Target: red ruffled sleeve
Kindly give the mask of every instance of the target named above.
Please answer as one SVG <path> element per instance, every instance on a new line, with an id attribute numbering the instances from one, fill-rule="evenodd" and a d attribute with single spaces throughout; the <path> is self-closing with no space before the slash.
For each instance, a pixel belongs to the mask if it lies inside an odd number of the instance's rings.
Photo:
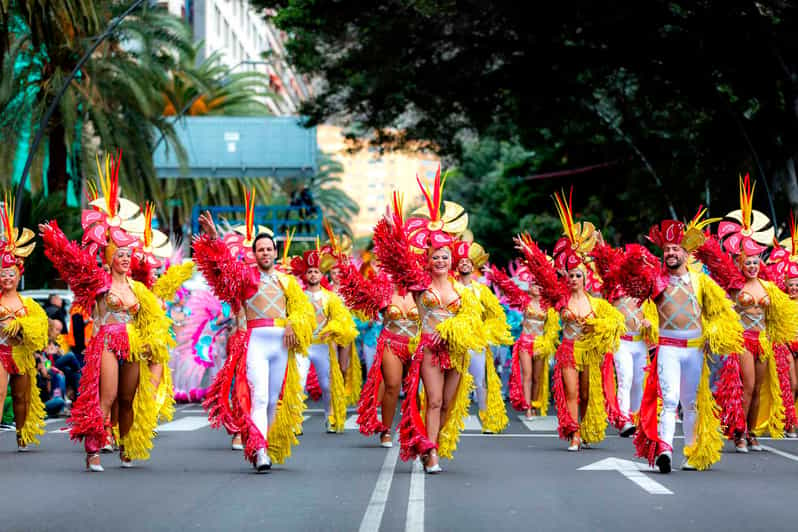
<path id="1" fill-rule="evenodd" d="M 350 309 L 358 310 L 371 319 L 377 319 L 379 311 L 390 304 L 393 288 L 388 276 L 381 272 L 372 279 L 365 279 L 353 264 L 344 258 L 337 263 L 340 272 L 338 292 Z"/>
<path id="2" fill-rule="evenodd" d="M 231 305 L 234 314 L 240 310 L 242 303 L 257 291 L 258 281 L 254 269 L 233 257 L 226 245 L 220 239 L 212 238 L 207 235 L 203 235 L 194 241 L 193 248 L 194 254 L 193 259 L 217 297 Z"/>
<path id="3" fill-rule="evenodd" d="M 409 291 L 416 292 L 425 290 L 430 285 L 431 279 L 423 264 L 424 255 L 413 252 L 410 242 L 397 217 L 392 227 L 383 217 L 376 225 L 374 231 L 374 251 L 379 260 L 380 268 L 389 274 L 402 296 Z"/>
<path id="4" fill-rule="evenodd" d="M 660 261 L 643 246 L 638 244 L 631 244 L 626 247 L 623 260 L 618 267 L 608 274 L 609 281 L 618 284 L 628 296 L 641 301 L 650 298 L 655 298 L 661 294 L 667 286 L 667 280 L 663 275 Z"/>
<path id="5" fill-rule="evenodd" d="M 487 270 L 486 275 L 487 279 L 498 287 L 505 296 L 510 307 L 516 310 L 523 312 L 530 302 L 530 296 L 517 285 L 506 273 L 495 266 L 491 265 L 490 269 Z"/>
<path id="6" fill-rule="evenodd" d="M 564 284 L 560 281 L 554 268 L 549 262 L 547 257 L 539 248 L 536 243 L 531 242 L 528 249 L 524 249 L 524 253 L 527 265 L 531 273 L 539 285 L 541 286 L 542 298 L 548 306 L 552 307 L 559 311 L 562 307 L 566 305 L 568 300 L 568 292 Z"/>
<path id="7" fill-rule="evenodd" d="M 711 277 L 727 292 L 739 290 L 743 288 L 745 281 L 742 274 L 734 263 L 730 256 L 723 252 L 717 240 L 713 238 L 707 238 L 705 242 L 695 252 L 696 258 L 702 262 L 708 269 Z"/>
<path id="8" fill-rule="evenodd" d="M 153 269 L 146 260 L 141 260 L 140 256 L 134 253 L 131 259 L 129 274 L 132 279 L 145 285 L 148 289 L 152 289 L 156 279 L 155 273 Z"/>
<path id="9" fill-rule="evenodd" d="M 75 296 L 75 303 L 88 311 L 92 309 L 96 298 L 99 294 L 108 290 L 111 282 L 110 275 L 98 265 L 96 258 L 80 247 L 76 242 L 70 241 L 53 219 L 41 235 L 45 246 L 45 255 L 52 263 L 64 281 L 68 283 Z"/>

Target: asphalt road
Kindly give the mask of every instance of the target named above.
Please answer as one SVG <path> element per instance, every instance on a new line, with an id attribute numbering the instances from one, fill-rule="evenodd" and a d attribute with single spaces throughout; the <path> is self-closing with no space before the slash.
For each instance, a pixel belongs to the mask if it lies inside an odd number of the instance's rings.
<path id="1" fill-rule="evenodd" d="M 227 434 L 210 429 L 198 405 L 181 406 L 174 422 L 161 428 L 150 462 L 138 463 L 134 469 L 121 469 L 116 455 L 103 455 L 104 474 L 84 472 L 82 447 L 71 443 L 63 431 L 64 419 L 50 420 L 41 447 L 26 454 L 16 453 L 13 432 L 0 432 L 0 477 L 4 489 L 0 498 L 0 531 L 128 531 L 215 530 L 223 531 L 306 530 L 417 531 L 428 530 L 555 530 L 662 531 L 687 530 L 793 530 L 796 513 L 793 495 L 798 478 L 798 440 L 761 441 L 769 450 L 761 453 L 735 454 L 729 442 L 721 463 L 706 473 L 675 471 L 668 476 L 655 473 L 633 457 L 632 442 L 613 435 L 595 448 L 576 453 L 565 452 L 566 444 L 555 437 L 553 419 L 542 419 L 526 425 L 512 412 L 510 428 L 502 435 L 482 435 L 476 416 L 470 420 L 453 462 L 443 461 L 444 474 L 425 477 L 419 465 L 398 461 L 398 446 L 388 451 L 378 446 L 377 438 L 363 438 L 356 430 L 352 411 L 345 434 L 324 434 L 323 415 L 316 404 L 308 411 L 301 443 L 287 463 L 259 476 L 230 446 Z M 677 440 L 675 465 L 681 463 L 681 440 Z"/>

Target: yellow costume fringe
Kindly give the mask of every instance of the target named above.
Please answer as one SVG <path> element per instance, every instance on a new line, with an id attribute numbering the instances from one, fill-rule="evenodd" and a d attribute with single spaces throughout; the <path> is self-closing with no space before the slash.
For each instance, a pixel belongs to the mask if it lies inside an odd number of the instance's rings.
<path id="1" fill-rule="evenodd" d="M 787 343 L 798 337 L 798 305 L 792 300 L 774 284 L 771 282 L 761 281 L 770 300 L 770 305 L 766 306 L 765 317 L 767 335 L 771 344 L 776 344 Z"/>
<path id="2" fill-rule="evenodd" d="M 685 445 L 684 454 L 690 464 L 698 470 L 705 470 L 721 459 L 721 452 L 724 441 L 720 426 L 719 415 L 720 410 L 715 401 L 710 390 L 709 383 L 710 370 L 705 355 L 702 372 L 697 392 L 696 405 L 697 415 L 694 430 L 695 442 L 691 445 Z"/>
<path id="3" fill-rule="evenodd" d="M 651 299 L 646 299 L 641 306 L 644 318 L 651 324 L 651 327 L 645 328 L 641 331 L 644 339 L 649 346 L 653 346 L 658 344 L 659 330 L 659 317 L 655 303 Z"/>
<path id="4" fill-rule="evenodd" d="M 47 316 L 42 307 L 31 298 L 20 296 L 21 301 L 26 311 L 26 315 L 12 319 L 19 328 L 21 336 L 21 344 L 12 347 L 12 357 L 21 375 L 27 375 L 29 380 L 28 405 L 25 423 L 20 429 L 20 438 L 24 445 L 39 444 L 37 436 L 45 434 L 45 421 L 46 414 L 44 404 L 41 400 L 36 378 L 37 374 L 35 352 L 43 350 L 47 344 L 49 322 Z"/>
<path id="5" fill-rule="evenodd" d="M 470 286 L 474 286 L 479 292 L 478 301 L 482 308 L 481 317 L 487 343 L 490 345 L 513 345 L 513 339 L 506 315 L 497 298 L 490 288 L 483 284 L 476 282 L 472 282 Z"/>
<path id="6" fill-rule="evenodd" d="M 763 351 L 761 359 L 767 364 L 767 371 L 760 389 L 760 400 L 756 420 L 753 427 L 749 427 L 750 431 L 757 435 L 763 435 L 767 433 L 774 439 L 780 439 L 784 438 L 785 420 L 785 409 L 782 398 L 777 366 L 771 342 L 764 331 L 760 331 L 759 344 Z"/>
<path id="7" fill-rule="evenodd" d="M 449 355 L 453 368 L 463 375 L 468 373 L 470 360 L 469 351 L 473 350 L 479 352 L 486 348 L 487 344 L 481 320 L 481 308 L 473 293 L 458 282 L 453 282 L 453 287 L 460 297 L 461 305 L 459 312 L 455 315 L 438 324 L 435 329 L 446 343 Z"/>
<path id="8" fill-rule="evenodd" d="M 743 349 L 743 330 L 738 316 L 733 309 L 731 302 L 721 287 L 705 274 L 701 273 L 689 272 L 694 292 L 699 305 L 702 309 L 702 321 L 703 339 L 707 344 L 710 353 L 726 354 L 731 353 L 740 353 Z"/>
<path id="9" fill-rule="evenodd" d="M 172 376 L 171 370 L 168 365 L 164 365 L 162 377 L 156 392 L 156 405 L 158 409 L 158 422 L 164 421 L 168 422 L 174 419 L 175 405 Z"/>
<path id="10" fill-rule="evenodd" d="M 300 443 L 295 434 L 301 432 L 304 412 L 306 407 L 304 393 L 302 389 L 296 362 L 296 354 L 290 353 L 288 360 L 282 396 L 278 403 L 274 420 L 268 431 L 268 455 L 274 464 L 282 464 L 291 454 L 291 447 Z"/>
<path id="11" fill-rule="evenodd" d="M 161 300 L 165 302 L 172 301 L 178 290 L 184 282 L 191 278 L 194 272 L 194 263 L 191 261 L 187 261 L 180 264 L 173 264 L 157 279 L 152 288 L 153 294 Z"/>
<path id="12" fill-rule="evenodd" d="M 499 433 L 505 430 L 509 422 L 504 401 L 502 395 L 502 388 L 501 381 L 496 371 L 492 353 L 489 349 L 485 349 L 485 355 L 486 359 L 485 363 L 486 373 L 486 409 L 478 413 L 483 427 L 483 431 L 495 433 Z"/>
<path id="13" fill-rule="evenodd" d="M 338 359 L 337 350 L 335 344 L 329 343 L 329 359 L 330 373 L 329 377 L 330 385 L 330 413 L 328 419 L 330 425 L 332 429 L 339 433 L 343 432 L 346 419 L 346 407 L 347 409 L 344 381 L 343 375 L 341 371 Z"/>
<path id="14" fill-rule="evenodd" d="M 277 276 L 285 295 L 286 301 L 286 311 L 287 321 L 291 326 L 297 340 L 298 345 L 291 349 L 291 353 L 306 355 L 312 340 L 313 332 L 316 326 L 316 321 L 314 308 L 294 277 L 278 272 Z"/>
<path id="15" fill-rule="evenodd" d="M 540 416 L 547 416 L 548 408 L 550 401 L 550 360 L 556 352 L 559 342 L 561 328 L 559 315 L 554 308 L 550 307 L 547 312 L 546 320 L 544 326 L 543 334 L 536 337 L 534 343 L 534 350 L 533 357 L 542 357 L 544 361 L 543 369 L 539 391 L 539 398 L 530 400 L 530 407 L 539 409 Z"/>
<path id="16" fill-rule="evenodd" d="M 338 359 L 337 345 L 351 345 L 358 334 L 357 329 L 351 314 L 337 294 L 322 288 L 324 313 L 328 320 L 313 342 L 320 342 L 319 338 L 324 338 L 324 342 L 328 342 L 330 355 L 330 381 L 331 409 L 329 420 L 331 427 L 337 432 L 343 432 L 346 418 L 346 409 L 348 402 L 348 397 L 344 377 L 341 371 Z M 350 360 L 350 367 L 353 365 Z"/>
<path id="17" fill-rule="evenodd" d="M 354 405 L 359 402 L 362 386 L 362 368 L 359 354 L 357 351 L 356 343 L 350 343 L 350 362 L 344 377 L 345 381 L 345 393 L 347 406 Z"/>
<path id="18" fill-rule="evenodd" d="M 460 433 L 465 427 L 465 420 L 467 419 L 470 405 L 470 393 L 474 389 L 473 378 L 468 371 L 464 372 L 460 372 L 460 381 L 454 398 L 454 402 L 448 407 L 446 419 L 439 432 L 438 439 L 438 455 L 443 458 L 452 459 L 460 437 Z"/>

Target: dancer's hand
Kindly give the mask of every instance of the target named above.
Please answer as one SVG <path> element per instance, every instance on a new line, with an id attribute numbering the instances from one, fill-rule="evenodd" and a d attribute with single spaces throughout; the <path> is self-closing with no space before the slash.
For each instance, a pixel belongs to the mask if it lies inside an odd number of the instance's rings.
<path id="1" fill-rule="evenodd" d="M 640 321 L 641 328 L 644 329 L 648 329 L 652 327 L 652 325 L 650 321 L 648 319 L 644 318 Z"/>
<path id="2" fill-rule="evenodd" d="M 290 323 L 287 323 L 285 327 L 284 337 L 283 339 L 285 347 L 289 349 L 295 348 L 298 344 L 297 338 Z"/>
<path id="3" fill-rule="evenodd" d="M 205 211 L 199 216 L 198 220 L 201 230 L 204 234 L 208 235 L 212 238 L 217 238 L 218 235 L 212 216 L 209 211 Z"/>
<path id="4" fill-rule="evenodd" d="M 41 235 L 48 231 L 52 229 L 52 227 L 49 222 L 45 222 L 45 223 L 38 224 L 38 228 Z"/>

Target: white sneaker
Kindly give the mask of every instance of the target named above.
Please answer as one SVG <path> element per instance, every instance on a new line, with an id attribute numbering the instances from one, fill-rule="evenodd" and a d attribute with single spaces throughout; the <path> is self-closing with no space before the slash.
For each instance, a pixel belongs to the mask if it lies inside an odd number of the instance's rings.
<path id="1" fill-rule="evenodd" d="M 796 430 L 792 430 L 786 433 L 786 437 L 790 439 L 794 439 L 798 438 L 798 432 L 794 431 Z"/>
<path id="2" fill-rule="evenodd" d="M 697 468 L 691 464 L 690 463 L 688 458 L 685 458 L 681 466 L 681 469 L 685 471 L 697 471 Z"/>
<path id="3" fill-rule="evenodd" d="M 259 449 L 256 453 L 256 461 L 254 465 L 255 469 L 259 472 L 264 472 L 270 470 L 272 464 L 267 452 L 265 449 Z"/>
<path id="4" fill-rule="evenodd" d="M 332 425 L 328 418 L 325 422 L 325 425 L 326 433 L 330 434 L 338 432 L 332 427 Z"/>

